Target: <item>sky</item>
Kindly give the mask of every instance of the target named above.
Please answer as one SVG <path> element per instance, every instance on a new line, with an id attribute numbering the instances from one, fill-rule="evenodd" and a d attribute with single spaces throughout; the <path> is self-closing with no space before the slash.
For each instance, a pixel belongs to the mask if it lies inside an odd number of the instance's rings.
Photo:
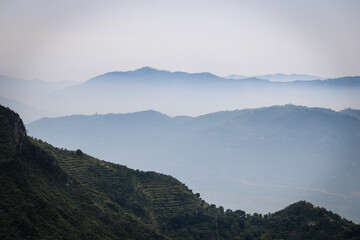
<path id="1" fill-rule="evenodd" d="M 230 0 L 206 1 L 171 0 L 147 1 L 131 0 L 127 1 L 63 0 L 0 0 L 0 74 L 29 79 L 40 79 L 50 81 L 66 80 L 85 81 L 92 77 L 111 71 L 128 71 L 147 66 L 171 71 L 208 72 L 221 76 L 226 76 L 231 74 L 254 75 L 281 73 L 289 74 L 294 73 L 315 75 L 323 77 L 335 77 L 360 75 L 360 0 L 270 0 L 234 1 Z"/>

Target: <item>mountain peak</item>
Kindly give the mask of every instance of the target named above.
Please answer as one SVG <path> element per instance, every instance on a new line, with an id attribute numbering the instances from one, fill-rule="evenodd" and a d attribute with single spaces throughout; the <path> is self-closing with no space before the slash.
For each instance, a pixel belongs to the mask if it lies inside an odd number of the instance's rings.
<path id="1" fill-rule="evenodd" d="M 178 71 L 172 72 L 165 70 L 161 70 L 154 68 L 146 66 L 132 71 L 119 71 L 109 72 L 90 79 L 86 83 L 98 83 L 100 79 L 101 83 L 107 82 L 114 83 L 112 82 L 132 83 L 136 82 L 141 83 L 154 83 L 158 81 L 164 81 L 161 83 L 175 83 L 175 82 L 179 84 L 183 81 L 192 80 L 192 82 L 208 80 L 221 79 L 221 78 L 215 75 L 208 72 L 194 73 L 190 73 Z"/>
<path id="2" fill-rule="evenodd" d="M 134 72 L 138 72 L 149 73 L 163 71 L 165 70 L 158 70 L 158 69 L 146 66 L 135 70 L 134 71 Z"/>
<path id="3" fill-rule="evenodd" d="M 161 70 L 154 68 L 146 66 L 147 67 L 144 67 L 137 69 L 133 71 L 128 71 L 127 73 L 133 74 L 137 76 L 145 76 L 143 77 L 156 75 L 163 74 L 167 74 L 172 73 L 166 70 Z"/>

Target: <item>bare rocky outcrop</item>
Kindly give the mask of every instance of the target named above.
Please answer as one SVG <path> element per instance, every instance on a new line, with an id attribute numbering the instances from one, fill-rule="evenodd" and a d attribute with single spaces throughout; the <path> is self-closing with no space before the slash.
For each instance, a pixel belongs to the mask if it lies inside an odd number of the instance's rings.
<path id="1" fill-rule="evenodd" d="M 14 113 L 13 130 L 14 139 L 16 146 L 17 151 L 21 153 L 24 149 L 25 146 L 24 141 L 25 137 L 27 136 L 25 128 L 23 122 L 19 116 L 18 114 Z"/>
<path id="2" fill-rule="evenodd" d="M 8 151 L 13 152 L 14 150 L 19 153 L 23 152 L 25 148 L 25 141 L 27 134 L 22 120 L 18 114 L 14 112 L 9 108 L 0 105 L 0 138 L 1 136 L 4 151 Z"/>
<path id="3" fill-rule="evenodd" d="M 56 157 L 51 153 L 35 145 L 29 141 L 24 124 L 20 116 L 9 108 L 0 105 L 0 152 L 4 159 L 0 159 L 0 162 L 6 162 L 14 160 L 14 154 L 17 154 L 25 156 L 28 158 L 36 159 L 41 165 L 47 169 L 60 172 L 64 177 L 65 181 L 67 185 L 76 183 L 76 180 L 74 179 L 59 167 Z"/>

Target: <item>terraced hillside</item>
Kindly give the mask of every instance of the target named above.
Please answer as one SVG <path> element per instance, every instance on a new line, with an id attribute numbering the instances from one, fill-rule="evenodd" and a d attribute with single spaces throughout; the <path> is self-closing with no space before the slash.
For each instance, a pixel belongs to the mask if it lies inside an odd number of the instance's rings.
<path id="1" fill-rule="evenodd" d="M 264 216 L 257 214 L 251 215 L 239 210 L 228 210 L 208 204 L 200 198 L 200 194 L 194 194 L 183 184 L 173 177 L 153 172 L 144 172 L 99 160 L 85 154 L 81 150 L 71 151 L 56 148 L 40 140 L 29 138 L 19 116 L 8 109 L 0 105 L 0 239 L 203 239 L 356 239 L 360 239 L 360 226 L 348 221 L 333 213 L 304 202 L 297 203 L 282 211 Z"/>
<path id="2" fill-rule="evenodd" d="M 42 142 L 34 145 L 35 141 L 27 137 L 24 126 L 18 115 L 0 105 L 0 137 L 1 141 L 0 155 L 0 239 L 142 239 L 146 238 L 155 239 L 166 239 L 166 237 L 134 216 L 125 209 L 112 201 L 103 193 L 87 187 L 67 172 L 62 169 L 58 162 L 58 157 L 46 149 L 38 147 Z"/>
<path id="3" fill-rule="evenodd" d="M 51 153 L 57 160 L 60 167 L 77 181 L 85 187 L 94 191 L 103 193 L 118 205 L 129 210 L 132 214 L 159 231 L 167 231 L 169 225 L 180 216 L 194 216 L 201 213 L 209 219 L 215 219 L 218 210 L 201 200 L 199 195 L 194 194 L 183 184 L 173 177 L 153 172 L 144 172 L 130 169 L 120 165 L 98 160 L 84 153 L 80 150 L 74 151 L 63 150 L 54 147 L 41 141 L 32 139 L 33 144 Z M 205 227 L 204 232 L 208 236 L 215 231 L 213 225 Z M 181 239 L 182 234 L 177 236 Z"/>

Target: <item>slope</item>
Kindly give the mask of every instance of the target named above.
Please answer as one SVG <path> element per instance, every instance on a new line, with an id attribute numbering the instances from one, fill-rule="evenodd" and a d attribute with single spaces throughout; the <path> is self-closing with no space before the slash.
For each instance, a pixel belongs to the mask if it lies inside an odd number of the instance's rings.
<path id="1" fill-rule="evenodd" d="M 341 110 L 340 113 L 341 113 L 348 116 L 354 117 L 358 119 L 360 119 L 360 110 L 356 109 L 346 108 L 348 109 Z"/>
<path id="2" fill-rule="evenodd" d="M 1 183 L 0 188 L 1 197 L 0 206 L 0 239 L 7 239 L 117 239 L 163 239 L 164 237 L 129 214 L 122 208 L 107 198 L 105 194 L 87 188 L 60 167 L 55 157 L 50 153 L 34 145 L 34 141 L 26 136 L 25 129 L 18 115 L 1 106 L 0 111 L 0 133 L 1 137 L 0 160 L 0 178 Z"/>
<path id="3" fill-rule="evenodd" d="M 287 238 L 295 236 L 311 236 L 315 239 L 359 239 L 359 226 L 323 209 L 319 211 L 309 203 L 297 203 L 278 213 L 263 215 L 256 214 L 252 216 L 240 210 L 233 211 L 207 204 L 198 194 L 194 194 L 183 184 L 172 177 L 152 172 L 142 172 L 119 165 L 101 161 L 84 154 L 81 150 L 71 151 L 56 148 L 42 141 L 27 137 L 25 129 L 18 115 L 5 108 L 0 106 L 0 132 L 1 136 L 0 161 L 1 181 L 0 192 L 2 197 L 0 201 L 0 238 L 5 239 L 172 239 L 272 239 L 280 237 Z"/>

